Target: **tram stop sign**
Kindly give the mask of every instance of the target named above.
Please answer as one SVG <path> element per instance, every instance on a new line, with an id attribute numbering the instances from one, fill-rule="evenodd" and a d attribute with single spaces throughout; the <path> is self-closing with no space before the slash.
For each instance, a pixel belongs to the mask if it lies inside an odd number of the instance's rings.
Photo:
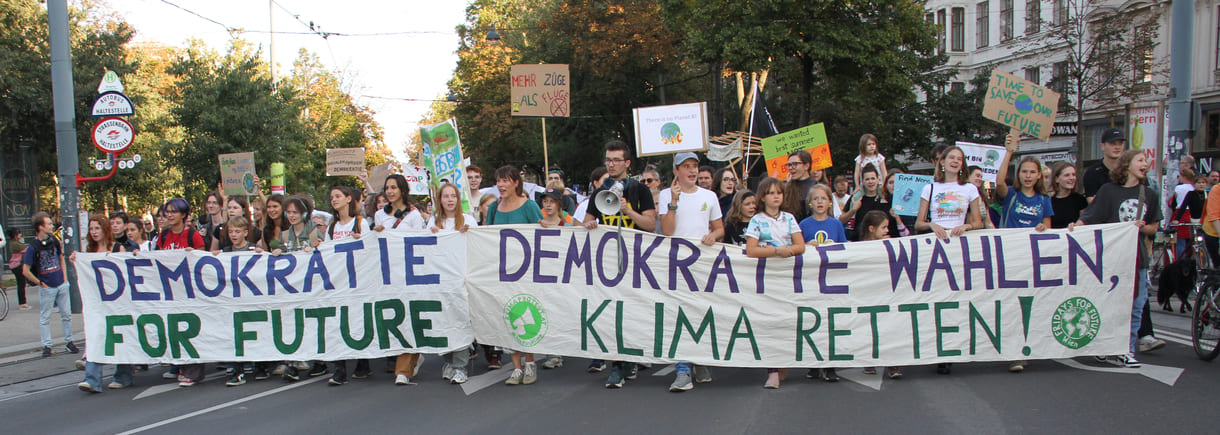
<path id="1" fill-rule="evenodd" d="M 95 125 L 92 132 L 92 137 L 94 145 L 103 152 L 118 154 L 126 150 L 131 144 L 134 138 L 134 129 L 130 123 L 121 118 L 113 117 L 109 118 L 104 118 Z"/>

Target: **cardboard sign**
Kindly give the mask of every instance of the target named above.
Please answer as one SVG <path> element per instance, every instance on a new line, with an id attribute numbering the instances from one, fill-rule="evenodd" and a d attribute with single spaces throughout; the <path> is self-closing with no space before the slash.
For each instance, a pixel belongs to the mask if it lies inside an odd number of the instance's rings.
<path id="1" fill-rule="evenodd" d="M 432 176 L 428 181 L 429 191 L 434 191 L 438 188 L 442 179 L 456 185 L 461 195 L 461 203 L 463 212 L 469 212 L 471 208 L 468 185 L 465 168 L 461 164 L 464 160 L 460 140 L 455 121 L 450 119 L 442 123 L 429 126 L 420 126 L 421 138 L 423 142 L 423 151 L 425 167 Z"/>
<path id="2" fill-rule="evenodd" d="M 523 64 L 510 66 L 510 74 L 511 116 L 554 117 L 568 117 L 570 112 L 570 87 L 569 64 Z"/>
<path id="3" fill-rule="evenodd" d="M 633 115 L 638 156 L 669 154 L 687 151 L 702 151 L 707 149 L 708 135 L 707 102 L 685 104 L 634 108 Z"/>
<path id="4" fill-rule="evenodd" d="M 375 166 L 369 169 L 368 187 L 377 192 L 383 192 L 386 178 L 391 174 L 391 163 L 386 163 L 384 164 Z"/>
<path id="5" fill-rule="evenodd" d="M 994 69 L 984 102 L 983 116 L 1019 130 L 1024 134 L 1048 141 L 1052 131 L 1060 98 L 1060 94 L 1040 85 L 1023 79 L 999 69 Z"/>
<path id="6" fill-rule="evenodd" d="M 1000 165 L 1007 151 L 1006 147 L 1001 146 L 981 144 L 959 141 L 954 144 L 963 150 L 966 160 L 964 164 L 966 167 L 973 166 L 977 166 L 982 169 L 984 181 L 994 183 L 996 181 Z"/>
<path id="7" fill-rule="evenodd" d="M 823 122 L 811 125 L 762 139 L 763 154 L 766 161 L 768 174 L 781 180 L 785 180 L 788 176 L 787 163 L 788 155 L 792 152 L 799 150 L 806 150 L 812 155 L 810 171 L 831 167 L 832 163 L 828 141 Z"/>
<path id="8" fill-rule="evenodd" d="M 326 149 L 326 176 L 341 176 L 345 175 L 356 176 L 360 176 L 365 169 L 364 148 L 344 148 L 340 149 Z"/>
<path id="9" fill-rule="evenodd" d="M 896 214 L 907 216 L 915 216 L 918 212 L 920 207 L 921 193 L 924 186 L 932 183 L 934 177 L 926 175 L 906 174 L 896 174 L 892 208 Z"/>
<path id="10" fill-rule="evenodd" d="M 220 154 L 218 157 L 221 176 L 222 188 L 226 195 L 256 195 L 257 187 L 254 182 L 255 167 L 254 152 L 249 152 L 239 153 Z"/>

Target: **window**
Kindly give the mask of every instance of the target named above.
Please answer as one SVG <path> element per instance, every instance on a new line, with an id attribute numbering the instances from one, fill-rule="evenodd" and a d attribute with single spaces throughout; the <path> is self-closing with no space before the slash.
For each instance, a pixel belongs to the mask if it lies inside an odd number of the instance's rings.
<path id="1" fill-rule="evenodd" d="M 961 7 L 956 7 L 951 10 L 952 17 L 951 28 L 951 50 L 957 52 L 964 51 L 965 44 L 964 39 L 965 29 L 964 31 L 965 9 Z"/>
<path id="2" fill-rule="evenodd" d="M 1054 15 L 1053 16 L 1053 24 L 1056 26 L 1061 26 L 1067 24 L 1068 18 L 1068 0 L 1053 0 Z"/>
<path id="3" fill-rule="evenodd" d="M 951 92 L 961 93 L 965 93 L 965 82 L 951 82 L 950 87 Z"/>
<path id="4" fill-rule="evenodd" d="M 1040 32 L 1041 28 L 1041 11 L 1040 0 L 1026 0 L 1026 11 L 1025 34 L 1030 35 Z"/>
<path id="5" fill-rule="evenodd" d="M 1132 53 L 1134 57 L 1132 66 L 1134 84 L 1138 85 L 1151 83 L 1153 79 L 1153 52 L 1155 33 L 1155 23 L 1150 22 L 1136 26 L 1133 32 Z"/>
<path id="6" fill-rule="evenodd" d="M 937 11 L 938 38 L 939 44 L 939 51 L 942 53 L 946 51 L 946 11 L 942 9 Z"/>
<path id="7" fill-rule="evenodd" d="M 1048 85 L 1049 88 L 1061 94 L 1059 109 L 1060 112 L 1064 112 L 1069 106 L 1070 101 L 1068 96 L 1069 80 L 1069 70 L 1067 61 L 1063 61 L 1052 64 L 1052 78 Z"/>
<path id="8" fill-rule="evenodd" d="M 1001 22 L 1001 41 L 1004 42 L 1012 39 L 1014 35 L 1013 31 L 1014 11 L 1014 0 L 1000 0 L 1001 4 L 1000 18 Z"/>
<path id="9" fill-rule="evenodd" d="M 976 5 L 976 38 L 977 42 L 976 47 L 979 48 L 987 47 L 989 43 L 989 0 L 981 2 Z"/>
<path id="10" fill-rule="evenodd" d="M 1033 83 L 1039 84 L 1041 83 L 1040 76 L 1040 67 L 1036 66 L 1032 66 L 1025 69 L 1024 71 L 1025 75 L 1025 79 Z"/>
<path id="11" fill-rule="evenodd" d="M 1216 52 L 1216 70 L 1220 70 L 1220 25 L 1219 23 L 1217 29 Z M 1218 10 L 1218 14 L 1220 14 L 1220 10 Z"/>

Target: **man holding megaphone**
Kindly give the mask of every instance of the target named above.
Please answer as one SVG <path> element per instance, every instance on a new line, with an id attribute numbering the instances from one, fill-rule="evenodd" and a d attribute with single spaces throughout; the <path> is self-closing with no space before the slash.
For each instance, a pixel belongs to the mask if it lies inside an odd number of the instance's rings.
<path id="1" fill-rule="evenodd" d="M 644 185 L 629 177 L 628 172 L 631 165 L 630 149 L 626 143 L 620 140 L 613 140 L 605 144 L 605 166 L 610 179 L 591 194 L 591 200 L 598 203 L 589 205 L 586 216 L 582 217 L 583 226 L 588 229 L 595 229 L 599 223 L 637 229 L 652 232 L 656 229 L 657 214 L 650 190 Z M 616 204 L 620 213 L 607 212 L 604 210 L 612 210 Z M 614 192 L 600 195 L 603 191 Z"/>

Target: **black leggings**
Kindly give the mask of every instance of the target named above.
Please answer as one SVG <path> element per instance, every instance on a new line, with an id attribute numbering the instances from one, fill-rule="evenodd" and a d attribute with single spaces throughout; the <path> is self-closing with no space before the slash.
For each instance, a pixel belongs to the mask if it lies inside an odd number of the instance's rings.
<path id="1" fill-rule="evenodd" d="M 26 278 L 22 274 L 20 269 L 13 271 L 15 277 L 17 288 L 18 303 L 21 305 L 27 305 L 26 290 L 25 292 L 27 283 Z"/>

